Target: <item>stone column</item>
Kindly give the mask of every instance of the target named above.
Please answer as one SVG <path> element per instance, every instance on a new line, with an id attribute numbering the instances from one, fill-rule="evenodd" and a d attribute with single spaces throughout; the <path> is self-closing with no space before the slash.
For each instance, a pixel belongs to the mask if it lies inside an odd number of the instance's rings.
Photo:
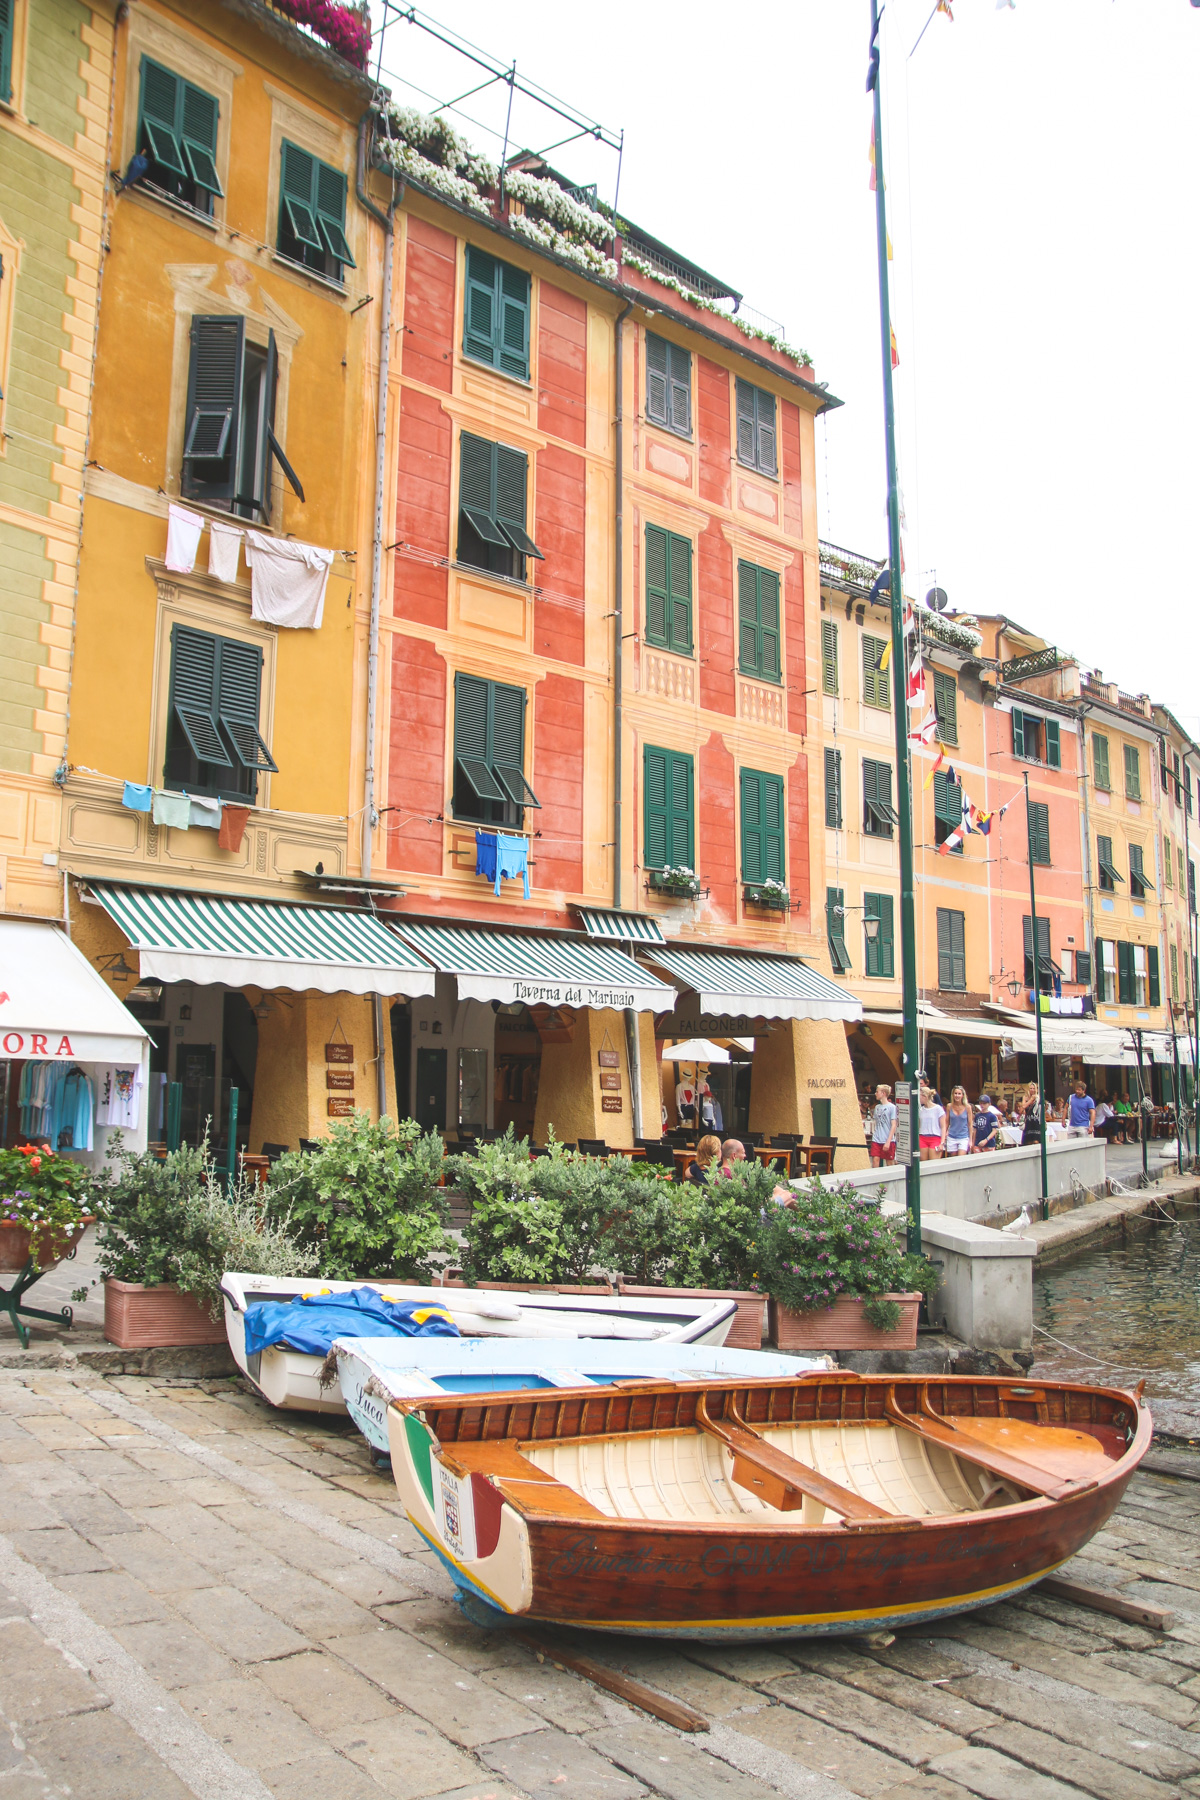
<path id="1" fill-rule="evenodd" d="M 620 1011 L 581 1009 L 576 1013 L 570 1041 L 543 1044 L 534 1133 L 536 1142 L 544 1144 L 551 1125 L 557 1138 L 572 1142 L 584 1138 L 603 1139 L 614 1147 L 633 1147 L 633 1128 L 630 1084 L 624 1018 Z M 620 1074 L 622 1107 L 620 1113 L 603 1111 L 598 1052 L 602 1049 L 616 1051 L 618 1062 L 615 1072 Z M 654 1052 L 652 1016 L 645 1015 L 652 1036 L 647 1050 L 644 1026 L 641 1041 L 643 1068 L 643 1105 L 651 1108 L 649 1117 L 658 1123 L 657 1098 L 653 1091 Z M 646 1081 L 648 1061 L 651 1083 Z"/>

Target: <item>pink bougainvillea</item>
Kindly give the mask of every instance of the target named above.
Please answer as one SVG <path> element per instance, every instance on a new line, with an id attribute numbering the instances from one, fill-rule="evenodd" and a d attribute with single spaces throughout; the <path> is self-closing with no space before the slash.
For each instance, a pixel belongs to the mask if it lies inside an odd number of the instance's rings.
<path id="1" fill-rule="evenodd" d="M 371 43 L 370 19 L 350 6 L 337 4 L 332 0 L 269 0 L 274 9 L 296 22 L 307 27 L 320 37 L 338 54 L 358 68 L 366 69 Z"/>

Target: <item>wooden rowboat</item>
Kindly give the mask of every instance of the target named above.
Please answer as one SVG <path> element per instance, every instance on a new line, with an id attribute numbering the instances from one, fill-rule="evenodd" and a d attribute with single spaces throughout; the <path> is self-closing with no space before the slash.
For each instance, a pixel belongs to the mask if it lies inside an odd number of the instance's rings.
<path id="1" fill-rule="evenodd" d="M 537 1620 L 640 1635 L 728 1641 L 864 1632 L 928 1622 L 1018 1593 L 1072 1558 L 1107 1521 L 1151 1441 L 1152 1421 L 1138 1391 L 978 1377 L 908 1378 L 836 1371 L 785 1380 L 644 1383 L 635 1388 L 412 1398 L 391 1403 L 387 1419 L 394 1480 L 411 1521 L 444 1561 L 473 1617 L 496 1623 Z"/>

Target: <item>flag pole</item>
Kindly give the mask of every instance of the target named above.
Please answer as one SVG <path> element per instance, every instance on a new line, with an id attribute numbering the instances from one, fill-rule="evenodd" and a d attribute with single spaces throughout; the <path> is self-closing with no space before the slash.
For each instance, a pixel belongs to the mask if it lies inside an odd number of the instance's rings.
<path id="1" fill-rule="evenodd" d="M 907 1246 L 910 1252 L 920 1253 L 922 1246 L 920 1168 L 916 1126 L 920 1075 L 918 1030 L 914 873 L 907 690 L 908 654 L 904 638 L 903 593 L 892 361 L 892 348 L 887 259 L 888 240 L 882 153 L 882 119 L 879 71 L 879 0 L 871 0 L 870 65 L 867 84 L 873 100 L 877 254 L 887 476 L 887 505 L 891 606 L 891 634 L 897 774 L 897 801 L 900 865 L 900 921 L 903 1025 L 902 1067 L 905 1081 L 910 1084 L 908 1141 L 910 1159 L 906 1169 Z"/>
<path id="2" fill-rule="evenodd" d="M 1041 975 L 1035 890 L 1033 840 L 1029 795 L 1029 777 L 1027 771 L 1023 771 L 1026 806 L 1027 836 L 1031 914 L 1031 946 L 1033 977 L 1033 1008 L 1035 1016 L 1037 1084 L 1038 1089 L 1041 1192 L 1044 1204 L 1048 1205 L 1048 1173 L 1046 1139 L 1046 1099 L 1044 1087 L 1044 1066 L 1041 997 Z"/>

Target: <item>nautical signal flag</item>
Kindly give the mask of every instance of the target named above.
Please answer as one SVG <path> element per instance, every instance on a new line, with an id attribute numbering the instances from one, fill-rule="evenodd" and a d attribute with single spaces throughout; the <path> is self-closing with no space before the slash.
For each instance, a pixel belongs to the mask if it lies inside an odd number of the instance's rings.
<path id="1" fill-rule="evenodd" d="M 897 368 L 900 362 L 895 331 L 893 326 L 890 329 L 890 344 L 891 366 L 893 370 Z"/>
<path id="2" fill-rule="evenodd" d="M 952 11 L 951 0 L 937 0 L 936 12 L 945 14 L 952 23 L 953 21 L 953 15 Z"/>

